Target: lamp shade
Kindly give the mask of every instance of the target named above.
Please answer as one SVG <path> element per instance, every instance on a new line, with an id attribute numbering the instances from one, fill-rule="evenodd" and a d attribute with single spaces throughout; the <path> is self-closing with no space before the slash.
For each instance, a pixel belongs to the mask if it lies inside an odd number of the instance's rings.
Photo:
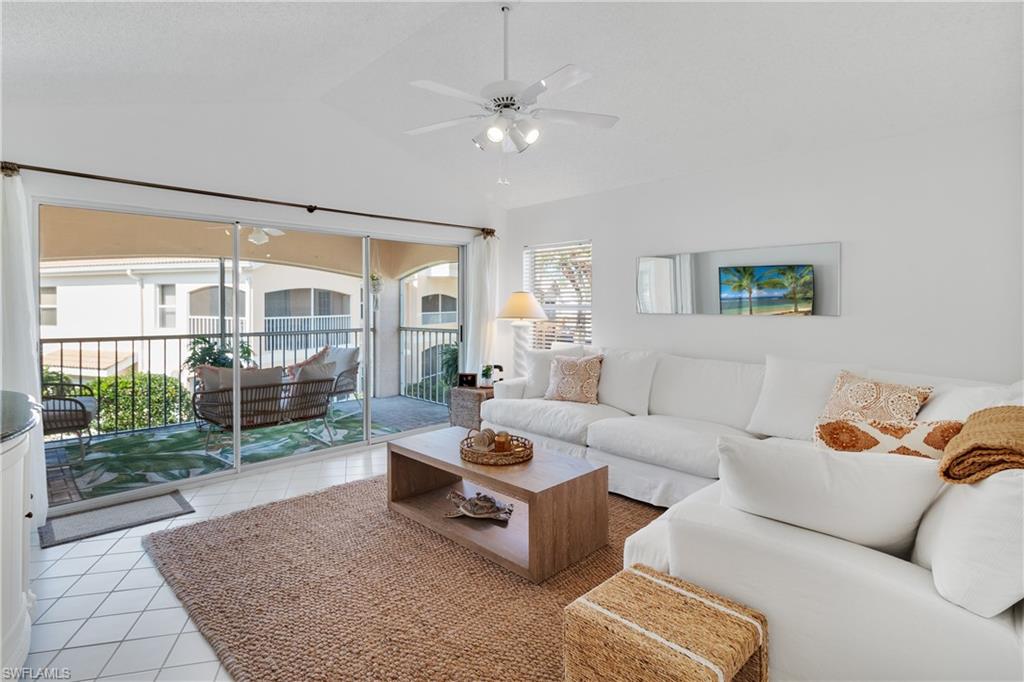
<path id="1" fill-rule="evenodd" d="M 509 297 L 497 316 L 498 319 L 535 320 L 542 320 L 547 319 L 547 315 L 532 293 L 524 291 L 514 291 Z"/>

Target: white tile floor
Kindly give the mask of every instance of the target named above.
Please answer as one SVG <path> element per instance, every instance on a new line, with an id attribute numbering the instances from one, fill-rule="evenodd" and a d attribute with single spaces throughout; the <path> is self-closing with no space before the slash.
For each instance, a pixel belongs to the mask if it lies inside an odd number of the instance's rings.
<path id="1" fill-rule="evenodd" d="M 345 482 L 385 473 L 386 446 L 376 446 L 327 459 L 206 484 L 181 490 L 197 513 L 42 550 L 34 533 L 31 560 L 32 587 L 37 596 L 30 652 L 25 668 L 69 669 L 71 680 L 104 680 L 210 682 L 231 679 L 204 638 L 198 633 L 183 608 L 141 547 L 141 537 L 151 532 L 195 522 Z"/>

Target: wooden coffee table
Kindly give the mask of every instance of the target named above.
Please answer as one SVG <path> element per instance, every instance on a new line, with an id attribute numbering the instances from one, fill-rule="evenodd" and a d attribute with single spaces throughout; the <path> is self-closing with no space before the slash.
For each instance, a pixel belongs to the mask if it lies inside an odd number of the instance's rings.
<path id="1" fill-rule="evenodd" d="M 398 439 L 389 442 L 388 475 L 388 508 L 400 513 L 536 583 L 540 582 L 591 554 L 608 543 L 608 474 L 606 465 L 597 466 L 581 459 L 536 449 L 531 461 L 511 466 L 490 466 L 474 464 L 460 459 L 459 443 L 466 435 L 466 429 L 454 427 Z M 492 495 L 501 502 L 512 502 L 515 510 L 506 525 L 485 519 L 447 518 L 443 515 L 455 508 L 445 497 L 453 488 L 469 497 L 479 491 Z"/>

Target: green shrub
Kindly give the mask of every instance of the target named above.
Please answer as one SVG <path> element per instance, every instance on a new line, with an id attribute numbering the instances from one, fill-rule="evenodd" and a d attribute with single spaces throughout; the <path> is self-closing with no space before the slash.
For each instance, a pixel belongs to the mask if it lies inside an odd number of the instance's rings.
<path id="1" fill-rule="evenodd" d="M 99 432 L 144 428 L 193 421 L 191 395 L 178 379 L 161 374 L 136 373 L 133 380 L 131 375 L 104 377 L 90 384 L 99 401 Z"/>

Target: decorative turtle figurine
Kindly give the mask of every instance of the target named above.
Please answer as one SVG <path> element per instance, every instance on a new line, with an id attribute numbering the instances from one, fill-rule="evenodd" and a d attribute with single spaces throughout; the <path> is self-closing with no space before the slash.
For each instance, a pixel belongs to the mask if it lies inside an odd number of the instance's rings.
<path id="1" fill-rule="evenodd" d="M 478 492 L 472 498 L 468 498 L 453 489 L 446 497 L 456 506 L 455 510 L 445 514 L 446 518 L 453 518 L 463 516 L 474 518 L 484 518 L 496 520 L 500 522 L 507 522 L 510 518 L 513 511 L 513 504 L 499 504 L 494 497 Z"/>

